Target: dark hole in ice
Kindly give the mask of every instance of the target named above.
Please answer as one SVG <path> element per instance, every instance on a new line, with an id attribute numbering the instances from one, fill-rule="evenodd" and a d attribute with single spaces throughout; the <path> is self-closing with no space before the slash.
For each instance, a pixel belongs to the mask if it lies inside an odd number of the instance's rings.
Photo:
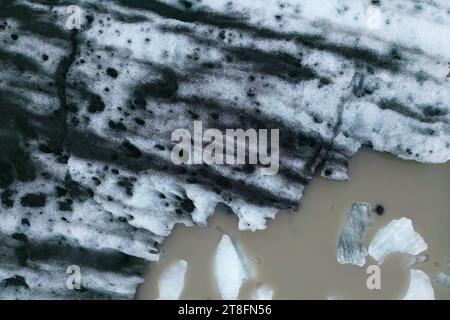
<path id="1" fill-rule="evenodd" d="M 319 85 L 320 88 L 327 85 L 331 84 L 333 82 L 330 79 L 326 78 L 320 78 Z"/>
<path id="2" fill-rule="evenodd" d="M 100 179 L 96 177 L 92 177 L 93 182 L 94 180 L 95 185 L 97 185 L 97 186 L 101 184 L 101 183 Z"/>
<path id="3" fill-rule="evenodd" d="M 320 117 L 316 116 L 313 117 L 314 122 L 319 124 L 323 122 L 323 121 Z"/>
<path id="4" fill-rule="evenodd" d="M 4 207 L 5 206 L 7 208 L 12 208 L 14 204 L 14 199 L 12 198 L 13 194 L 13 191 L 8 189 L 6 189 L 1 195 L 1 201 Z"/>
<path id="5" fill-rule="evenodd" d="M 135 118 L 134 121 L 139 125 L 145 125 L 145 121 L 139 118 Z"/>
<path id="6" fill-rule="evenodd" d="M 88 111 L 91 113 L 100 112 L 104 111 L 105 107 L 105 105 L 100 96 L 96 95 L 93 95 L 92 99 L 91 97 L 90 103 L 88 107 Z"/>
<path id="7" fill-rule="evenodd" d="M 190 1 L 184 0 L 180 0 L 180 2 L 185 8 L 190 9 L 192 7 L 192 3 Z"/>
<path id="8" fill-rule="evenodd" d="M 12 184 L 14 180 L 13 170 L 12 166 L 8 163 L 0 159 L 0 188 L 5 188 Z"/>
<path id="9" fill-rule="evenodd" d="M 22 233 L 14 233 L 13 235 L 12 233 L 12 238 L 19 241 L 26 242 L 28 239 L 26 235 Z"/>
<path id="10" fill-rule="evenodd" d="M 58 186 L 56 188 L 55 187 L 56 193 L 58 197 L 62 197 L 66 195 L 67 194 L 67 190 L 59 186 Z"/>
<path id="11" fill-rule="evenodd" d="M 39 146 L 39 150 L 44 153 L 51 154 L 52 152 L 51 148 L 48 145 L 42 144 L 40 145 Z"/>
<path id="12" fill-rule="evenodd" d="M 115 79 L 118 77 L 118 71 L 116 69 L 109 67 L 106 71 L 107 75 Z"/>
<path id="13" fill-rule="evenodd" d="M 1 285 L 5 287 L 13 286 L 16 287 L 23 287 L 28 289 L 29 287 L 26 282 L 24 278 L 21 276 L 17 275 L 14 277 L 12 277 L 4 280 L 0 282 L 0 286 Z"/>
<path id="14" fill-rule="evenodd" d="M 17 248 L 16 247 L 15 252 L 18 262 L 18 264 L 21 266 L 25 266 L 27 265 L 27 261 L 29 257 L 28 251 L 26 247 L 27 246 L 21 246 Z"/>
<path id="15" fill-rule="evenodd" d="M 193 120 L 197 120 L 199 119 L 199 115 L 196 113 L 190 110 L 188 110 L 188 112 Z"/>
<path id="16" fill-rule="evenodd" d="M 72 207 L 73 201 L 70 199 L 66 199 L 66 200 L 58 202 L 58 206 L 59 210 L 64 211 L 72 211 Z"/>
<path id="17" fill-rule="evenodd" d="M 195 206 L 192 200 L 187 197 L 183 199 L 181 203 L 181 208 L 188 213 L 192 213 L 194 211 L 195 207 Z"/>
<path id="18" fill-rule="evenodd" d="M 242 171 L 249 174 L 254 172 L 256 170 L 256 166 L 251 164 L 246 164 L 242 166 Z"/>
<path id="19" fill-rule="evenodd" d="M 247 92 L 247 96 L 250 98 L 254 98 L 256 94 L 255 95 L 255 90 L 253 89 L 249 89 Z"/>
<path id="20" fill-rule="evenodd" d="M 135 158 L 138 158 L 142 156 L 142 154 L 140 150 L 130 142 L 127 140 L 122 143 L 122 147 L 125 149 L 126 153 L 127 156 Z"/>
<path id="21" fill-rule="evenodd" d="M 107 126 L 113 130 L 120 131 L 126 131 L 127 129 L 125 125 L 123 123 L 119 122 L 115 122 L 111 120 L 110 119 Z"/>
<path id="22" fill-rule="evenodd" d="M 134 185 L 131 179 L 126 177 L 118 181 L 118 185 L 123 188 L 124 188 L 127 195 L 131 197 L 132 195 L 133 197 L 133 189 Z"/>
<path id="23" fill-rule="evenodd" d="M 92 198 L 94 194 L 92 190 L 93 189 L 88 188 L 73 180 L 72 179 L 68 174 L 65 178 L 64 185 L 68 193 L 72 199 L 77 199 L 81 201 L 83 201 L 87 199 L 88 198 Z"/>
<path id="24" fill-rule="evenodd" d="M 423 112 L 425 115 L 426 116 L 432 117 L 439 116 L 443 116 L 447 115 L 448 111 L 447 109 L 431 106 L 427 106 L 423 111 Z"/>
<path id="25" fill-rule="evenodd" d="M 44 193 L 29 193 L 27 194 L 21 198 L 21 204 L 23 207 L 27 207 L 36 208 L 45 206 L 47 197 Z"/>

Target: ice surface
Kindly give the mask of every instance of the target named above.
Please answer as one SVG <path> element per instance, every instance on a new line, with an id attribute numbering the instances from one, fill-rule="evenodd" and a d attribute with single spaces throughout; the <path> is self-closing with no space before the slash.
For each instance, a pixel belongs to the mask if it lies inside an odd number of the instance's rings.
<path id="1" fill-rule="evenodd" d="M 260 285 L 256 288 L 255 288 L 251 295 L 251 299 L 254 300 L 272 300 L 274 291 L 273 289 L 267 286 L 263 285 Z"/>
<path id="2" fill-rule="evenodd" d="M 370 244 L 368 250 L 369 255 L 371 256 L 380 263 L 382 263 L 385 257 L 390 254 L 396 252 L 407 253 L 411 255 L 417 255 L 429 248 L 423 238 L 416 232 L 414 230 L 411 219 L 403 217 L 401 218 L 392 220 L 385 226 L 378 230 Z"/>
<path id="3" fill-rule="evenodd" d="M 419 270 L 411 269 L 410 272 L 410 283 L 406 294 L 403 300 L 435 300 L 434 291 L 429 277 L 423 271 Z"/>
<path id="4" fill-rule="evenodd" d="M 184 260 L 180 260 L 175 263 L 167 268 L 159 280 L 158 287 L 159 285 L 159 300 L 178 300 L 182 293 L 184 286 L 185 279 L 185 275 L 188 265 L 188 263 Z"/>
<path id="5" fill-rule="evenodd" d="M 239 249 L 228 235 L 223 235 L 223 236 L 217 248 L 213 264 L 214 276 L 219 292 L 223 299 L 228 300 L 233 300 L 237 299 L 241 285 L 250 277 L 250 272 L 245 260 L 245 258 Z"/>
<path id="6" fill-rule="evenodd" d="M 367 250 L 361 242 L 363 238 L 365 230 L 368 226 L 372 225 L 373 221 L 370 205 L 366 203 L 354 203 L 350 211 L 347 215 L 346 222 L 338 240 L 337 259 L 340 264 L 352 264 L 362 266 L 366 263 Z"/>

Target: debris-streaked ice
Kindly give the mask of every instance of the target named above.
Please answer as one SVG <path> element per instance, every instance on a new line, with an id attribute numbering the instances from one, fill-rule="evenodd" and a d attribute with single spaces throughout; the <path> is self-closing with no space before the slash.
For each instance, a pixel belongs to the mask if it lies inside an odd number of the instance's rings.
<path id="1" fill-rule="evenodd" d="M 403 300 L 435 300 L 434 291 L 429 277 L 421 270 L 411 269 L 410 272 L 410 282 L 408 290 Z"/>
<path id="2" fill-rule="evenodd" d="M 272 300 L 274 291 L 273 289 L 269 287 L 264 285 L 260 285 L 252 292 L 251 297 L 252 300 Z"/>
<path id="3" fill-rule="evenodd" d="M 237 299 L 241 285 L 250 277 L 249 269 L 246 264 L 245 259 L 239 249 L 228 235 L 223 235 L 223 236 L 217 248 L 213 263 L 214 277 L 221 296 L 226 300 L 233 300 Z"/>
<path id="4" fill-rule="evenodd" d="M 424 251 L 428 248 L 427 244 L 421 236 L 416 232 L 414 230 L 411 219 L 403 217 L 399 219 L 395 219 L 391 221 L 377 232 L 369 246 L 368 251 L 369 255 L 371 256 L 380 263 L 382 263 L 385 257 L 390 254 L 396 252 L 407 253 L 411 255 L 417 255 Z"/>
<path id="5" fill-rule="evenodd" d="M 159 281 L 159 288 L 160 300 L 178 300 L 183 290 L 184 286 L 184 281 L 185 275 L 187 268 L 188 263 L 184 260 L 179 260 L 168 268 L 161 277 Z"/>
<path id="6" fill-rule="evenodd" d="M 364 245 L 360 242 L 364 235 L 365 230 L 368 226 L 372 225 L 373 221 L 369 204 L 361 202 L 362 203 L 354 203 L 347 217 L 345 224 L 338 241 L 337 255 L 337 259 L 340 264 L 352 264 L 362 266 L 366 263 L 367 250 Z"/>

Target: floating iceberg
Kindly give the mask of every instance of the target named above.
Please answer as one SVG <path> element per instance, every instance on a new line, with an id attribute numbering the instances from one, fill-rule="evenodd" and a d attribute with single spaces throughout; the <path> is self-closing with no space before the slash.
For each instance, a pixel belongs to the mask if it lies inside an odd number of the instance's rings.
<path id="1" fill-rule="evenodd" d="M 250 277 L 249 269 L 246 264 L 245 260 L 238 247 L 236 246 L 228 235 L 224 235 L 221 240 L 217 248 L 216 254 L 214 258 L 214 277 L 221 296 L 226 300 L 233 300 L 237 299 L 241 285 Z"/>
<path id="2" fill-rule="evenodd" d="M 433 280 L 438 284 L 444 287 L 449 288 L 450 288 L 450 276 L 447 275 L 441 272 L 440 272 L 433 276 Z"/>
<path id="3" fill-rule="evenodd" d="M 410 282 L 408 290 L 403 300 L 435 300 L 434 291 L 429 277 L 425 273 L 420 270 L 410 269 Z"/>
<path id="4" fill-rule="evenodd" d="M 340 264 L 352 264 L 362 266 L 366 263 L 367 250 L 361 242 L 364 235 L 365 229 L 373 223 L 373 219 L 371 214 L 370 205 L 366 203 L 354 203 L 347 217 L 345 224 L 338 241 L 337 259 Z"/>
<path id="5" fill-rule="evenodd" d="M 387 225 L 380 229 L 378 231 L 369 246 L 368 251 L 369 255 L 371 256 L 380 263 L 382 263 L 387 255 L 397 252 L 407 253 L 411 255 L 417 255 L 423 251 L 427 250 L 428 246 L 422 237 L 418 233 L 414 231 L 411 220 L 407 218 L 404 217 L 390 221 Z"/>
<path id="6" fill-rule="evenodd" d="M 405 267 L 409 268 L 417 265 L 423 263 L 427 262 L 429 259 L 429 255 L 427 254 L 421 254 L 417 255 L 408 255 L 408 256 L 404 264 Z"/>
<path id="7" fill-rule="evenodd" d="M 262 285 L 260 285 L 252 292 L 251 297 L 252 300 L 272 300 L 274 291 L 272 288 Z"/>
<path id="8" fill-rule="evenodd" d="M 161 277 L 159 281 L 159 288 L 160 300 L 178 300 L 183 290 L 184 286 L 184 279 L 187 268 L 188 263 L 184 260 L 179 260 L 168 268 Z"/>

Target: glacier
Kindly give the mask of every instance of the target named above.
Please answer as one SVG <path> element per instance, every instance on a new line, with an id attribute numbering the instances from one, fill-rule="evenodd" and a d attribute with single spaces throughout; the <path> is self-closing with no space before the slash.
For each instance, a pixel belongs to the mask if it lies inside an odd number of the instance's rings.
<path id="1" fill-rule="evenodd" d="M 4 0 L 0 4 L 0 183 L 0 299 L 131 299 L 142 280 L 145 265 L 160 258 L 162 244 L 175 225 L 204 226 L 218 203 L 225 203 L 238 216 L 240 230 L 262 230 L 280 209 L 297 210 L 306 186 L 318 171 L 326 179 L 347 180 L 348 160 L 363 146 L 401 158 L 426 163 L 444 163 L 450 159 L 450 130 L 448 62 L 450 58 L 450 43 L 446 36 L 450 23 L 450 4 L 445 0 L 417 3 L 413 1 L 377 1 L 381 16 L 379 28 L 367 28 L 367 12 L 372 3 L 366 0 L 292 1 L 251 1 L 205 0 L 201 2 L 169 0 L 113 0 L 109 1 L 75 0 L 69 2 L 82 10 L 81 29 L 67 30 L 67 3 L 58 1 Z M 280 169 L 276 176 L 261 176 L 257 167 L 252 165 L 174 165 L 170 159 L 170 133 L 177 128 L 192 129 L 194 120 L 201 120 L 205 128 L 280 129 Z M 81 271 L 81 290 L 66 288 L 67 266 L 78 265 Z"/>

